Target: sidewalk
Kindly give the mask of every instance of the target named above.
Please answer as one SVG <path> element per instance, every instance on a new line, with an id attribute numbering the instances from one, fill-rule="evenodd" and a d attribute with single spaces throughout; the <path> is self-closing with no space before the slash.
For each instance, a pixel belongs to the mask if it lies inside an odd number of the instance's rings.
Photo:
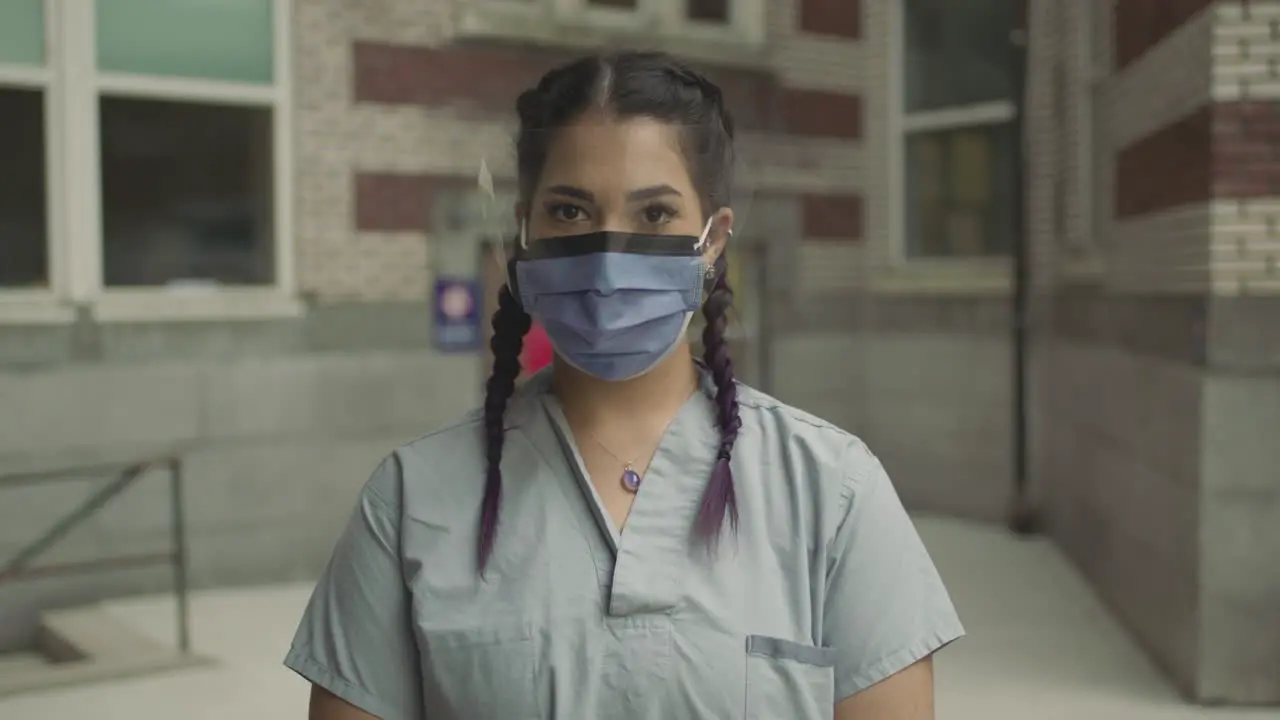
<path id="1" fill-rule="evenodd" d="M 1087 588 L 1045 541 L 1019 542 L 997 529 L 948 520 L 921 518 L 919 526 L 959 605 L 970 635 L 938 656 L 938 720 L 1279 720 L 1280 710 L 1210 710 L 1183 705 L 1111 620 Z M 306 685 L 279 664 L 310 587 L 294 585 L 200 593 L 193 598 L 193 631 L 198 652 L 218 658 L 217 666 L 0 701 L 0 719 L 7 720 L 281 720 L 306 718 Z M 172 641 L 172 604 L 168 598 L 140 598 L 113 604 L 112 612 L 161 639 Z"/>

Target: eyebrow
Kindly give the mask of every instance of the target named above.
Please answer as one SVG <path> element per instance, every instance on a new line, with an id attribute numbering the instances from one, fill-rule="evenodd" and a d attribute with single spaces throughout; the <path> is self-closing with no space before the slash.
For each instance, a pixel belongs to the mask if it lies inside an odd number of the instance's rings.
<path id="1" fill-rule="evenodd" d="M 661 184 L 634 190 L 628 193 L 627 198 L 629 202 L 643 201 L 665 196 L 681 196 L 680 192 L 670 185 Z M 558 185 L 547 188 L 548 193 L 571 197 L 588 202 L 595 203 L 595 195 L 588 190 L 566 185 Z"/>

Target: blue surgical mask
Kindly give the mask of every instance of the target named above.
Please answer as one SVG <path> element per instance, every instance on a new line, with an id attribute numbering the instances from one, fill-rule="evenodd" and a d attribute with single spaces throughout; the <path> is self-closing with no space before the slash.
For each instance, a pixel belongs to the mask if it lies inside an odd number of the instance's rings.
<path id="1" fill-rule="evenodd" d="M 521 247 L 511 265 L 510 279 L 525 310 L 542 324 L 556 353 L 575 368 L 606 381 L 620 381 L 643 375 L 665 359 L 681 342 L 694 313 L 701 305 L 706 266 L 700 254 L 711 225 L 709 221 L 701 236 L 651 235 L 602 231 L 583 235 L 552 237 L 526 242 L 524 227 L 521 231 Z"/>

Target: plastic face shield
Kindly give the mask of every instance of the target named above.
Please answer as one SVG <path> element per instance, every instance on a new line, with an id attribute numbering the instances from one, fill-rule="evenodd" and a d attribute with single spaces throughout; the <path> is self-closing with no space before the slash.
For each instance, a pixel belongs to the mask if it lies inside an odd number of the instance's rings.
<path id="1" fill-rule="evenodd" d="M 594 253 L 682 255 L 714 261 L 749 220 L 752 196 L 749 173 L 722 132 L 719 138 L 710 137 L 707 128 L 673 125 L 644 117 L 618 121 L 580 122 L 554 131 L 524 134 L 519 145 L 543 160 L 540 174 L 521 189 L 516 177 L 517 157 L 512 150 L 478 159 L 477 192 L 490 233 L 501 244 L 497 257 L 510 284 L 512 262 Z"/>

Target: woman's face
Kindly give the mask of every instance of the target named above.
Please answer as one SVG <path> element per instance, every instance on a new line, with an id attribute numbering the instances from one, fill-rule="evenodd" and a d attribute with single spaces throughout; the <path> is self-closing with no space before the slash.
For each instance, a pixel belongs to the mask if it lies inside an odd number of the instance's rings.
<path id="1" fill-rule="evenodd" d="M 701 237 L 706 221 L 681 147 L 679 127 L 648 118 L 613 119 L 593 112 L 554 133 L 549 144 L 546 163 L 529 203 L 527 236 L 531 242 L 539 238 L 607 231 Z M 712 263 L 722 248 L 733 217 L 727 209 L 719 211 L 707 244 L 707 261 Z"/>

